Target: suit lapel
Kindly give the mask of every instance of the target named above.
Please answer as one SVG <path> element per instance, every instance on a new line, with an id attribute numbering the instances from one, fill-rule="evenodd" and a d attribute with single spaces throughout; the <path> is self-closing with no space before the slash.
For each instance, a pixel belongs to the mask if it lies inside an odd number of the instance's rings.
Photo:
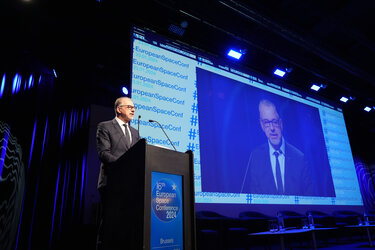
<path id="1" fill-rule="evenodd" d="M 126 142 L 126 139 L 124 133 L 121 128 L 119 124 L 116 120 L 117 119 L 113 119 L 112 121 L 114 128 L 116 132 L 119 136 L 118 138 L 122 141 L 120 142 L 123 146 L 123 147 L 127 149 L 129 147 Z"/>
<path id="2" fill-rule="evenodd" d="M 273 194 L 276 194 L 277 192 L 276 184 L 275 182 L 274 175 L 272 169 L 271 161 L 269 153 L 269 151 L 268 150 L 266 154 L 267 164 L 266 162 L 267 170 L 267 176 L 271 178 L 268 179 L 269 185 L 268 184 L 269 190 L 269 192 Z"/>
<path id="3" fill-rule="evenodd" d="M 265 150 L 263 150 L 264 155 L 263 158 L 265 160 L 264 164 L 265 168 L 263 170 L 263 176 L 262 181 L 265 181 L 266 183 L 265 187 L 268 187 L 266 188 L 267 193 L 273 194 L 277 193 L 276 184 L 274 178 L 273 172 L 272 171 L 272 167 L 270 159 L 269 152 L 268 143 L 265 147 Z"/>
<path id="4" fill-rule="evenodd" d="M 132 141 L 131 146 L 132 146 L 136 143 L 136 139 L 135 134 L 136 136 L 136 130 L 132 127 L 129 125 L 129 128 L 131 132 Z"/>
<path id="5" fill-rule="evenodd" d="M 291 167 L 293 165 L 291 157 L 290 158 L 289 147 L 288 145 L 285 141 L 285 166 L 284 179 L 285 185 L 284 183 L 285 189 L 285 193 L 288 194 L 292 187 L 291 186 L 295 180 L 294 181 L 292 177 L 293 173 Z"/>

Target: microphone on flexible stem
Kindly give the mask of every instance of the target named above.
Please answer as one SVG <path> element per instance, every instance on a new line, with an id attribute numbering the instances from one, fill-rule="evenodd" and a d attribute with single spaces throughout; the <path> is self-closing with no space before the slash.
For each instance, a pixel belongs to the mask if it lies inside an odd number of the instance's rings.
<path id="1" fill-rule="evenodd" d="M 156 122 L 162 130 L 168 139 L 170 143 L 173 147 L 175 151 L 177 151 L 175 147 L 170 139 L 160 124 L 160 123 L 154 120 L 149 120 L 149 122 Z"/>
<path id="2" fill-rule="evenodd" d="M 138 134 L 139 132 L 139 123 L 141 116 L 142 115 L 138 115 Z"/>

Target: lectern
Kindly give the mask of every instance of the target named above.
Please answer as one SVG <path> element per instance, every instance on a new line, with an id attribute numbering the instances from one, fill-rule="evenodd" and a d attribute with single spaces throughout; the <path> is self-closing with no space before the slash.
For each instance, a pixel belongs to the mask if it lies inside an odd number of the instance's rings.
<path id="1" fill-rule="evenodd" d="M 104 239 L 111 249 L 145 249 L 149 250 L 158 249 L 185 250 L 196 249 L 195 224 L 194 191 L 193 154 L 190 150 L 184 153 L 146 144 L 146 139 L 141 139 L 112 166 L 108 175 L 108 203 L 110 207 L 104 215 L 105 219 L 104 230 Z"/>

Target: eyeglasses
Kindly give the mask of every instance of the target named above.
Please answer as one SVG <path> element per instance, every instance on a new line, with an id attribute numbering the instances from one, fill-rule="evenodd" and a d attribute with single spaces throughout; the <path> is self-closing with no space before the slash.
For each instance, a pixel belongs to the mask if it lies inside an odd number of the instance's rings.
<path id="1" fill-rule="evenodd" d="M 136 107 L 135 106 L 127 105 L 121 105 L 118 107 L 124 107 L 128 109 L 128 110 L 132 110 L 132 109 L 136 110 Z"/>
<path id="2" fill-rule="evenodd" d="M 267 128 L 271 126 L 272 123 L 273 127 L 279 127 L 280 123 L 280 120 L 278 119 L 274 119 L 270 121 L 271 120 L 264 119 L 262 120 L 261 121 L 266 128 L 267 126 Z"/>

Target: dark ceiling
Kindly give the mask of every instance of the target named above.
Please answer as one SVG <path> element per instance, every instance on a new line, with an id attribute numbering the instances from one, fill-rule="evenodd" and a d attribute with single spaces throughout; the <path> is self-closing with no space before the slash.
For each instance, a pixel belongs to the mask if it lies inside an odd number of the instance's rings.
<path id="1" fill-rule="evenodd" d="M 247 54 L 241 63 L 268 76 L 276 65 L 294 68 L 292 72 L 285 81 L 304 89 L 310 86 L 311 82 L 326 84 L 326 96 L 334 100 L 338 100 L 340 94 L 351 95 L 371 104 L 375 104 L 373 97 L 375 90 L 375 73 L 373 69 L 375 54 L 375 33 L 371 31 L 375 23 L 374 13 L 375 9 L 375 1 L 320 1 L 312 0 L 304 1 L 292 0 L 278 1 L 274 0 L 252 1 L 174 1 L 163 0 L 154 2 L 164 13 L 168 9 L 168 15 L 155 15 L 152 10 L 147 16 L 151 24 L 157 29 L 166 29 L 170 23 L 178 24 L 179 21 L 187 20 L 189 25 L 184 36 L 180 39 L 198 47 L 222 56 L 230 45 L 236 45 L 247 50 Z"/>
<path id="2" fill-rule="evenodd" d="M 20 54 L 35 66 L 34 60 L 42 61 L 47 69 L 56 68 L 59 75 L 76 76 L 82 84 L 89 79 L 90 83 L 83 85 L 101 89 L 114 89 L 120 84 L 130 81 L 130 24 L 142 25 L 172 39 L 176 39 L 213 55 L 224 57 L 228 46 L 234 45 L 247 51 L 242 61 L 238 63 L 259 73 L 272 77 L 272 70 L 277 66 L 292 68 L 292 72 L 281 81 L 308 92 L 312 81 L 328 86 L 316 95 L 337 102 L 341 95 L 352 96 L 355 100 L 344 105 L 342 109 L 361 115 L 352 119 L 364 119 L 362 125 L 375 134 L 375 110 L 367 114 L 363 110 L 364 105 L 375 106 L 375 33 L 372 29 L 375 25 L 375 1 L 347 0 L 272 0 L 252 1 L 238 0 L 234 1 L 196 0 L 140 0 L 131 2 L 110 0 L 61 1 L 33 0 L 13 1 L 5 0 L 0 5 L 3 41 L 7 41 L 2 53 L 12 58 Z M 188 25 L 182 37 L 167 30 L 171 24 L 179 26 L 182 21 L 187 21 Z M 20 61 L 18 56 L 13 64 L 18 65 Z"/>
<path id="3" fill-rule="evenodd" d="M 193 0 L 188 1 L 174 0 L 136 1 L 136 3 L 119 3 L 126 1 L 103 0 L 99 2 L 94 0 L 78 1 L 72 4 L 67 1 L 25 0 L 3 2 L 1 10 L 4 27 L 11 41 L 11 46 L 18 45 L 26 50 L 41 56 L 47 63 L 53 63 L 55 57 L 61 56 L 63 60 L 69 60 L 68 55 L 82 58 L 91 62 L 105 60 L 106 52 L 126 50 L 129 41 L 128 24 L 133 23 L 144 25 L 160 33 L 180 40 L 218 56 L 223 56 L 229 46 L 233 44 L 248 51 L 241 64 L 265 74 L 269 74 L 274 66 L 278 65 L 293 68 L 292 72 L 285 81 L 303 88 L 313 81 L 325 84 L 336 92 L 341 88 L 345 91 L 374 103 L 375 73 L 373 69 L 375 54 L 375 34 L 372 30 L 375 24 L 375 1 L 339 0 L 324 1 L 316 0 L 289 0 L 279 1 L 273 0 L 251 1 L 239 0 L 235 1 Z M 185 34 L 181 37 L 167 31 L 170 24 L 178 25 L 185 19 L 188 23 Z"/>

